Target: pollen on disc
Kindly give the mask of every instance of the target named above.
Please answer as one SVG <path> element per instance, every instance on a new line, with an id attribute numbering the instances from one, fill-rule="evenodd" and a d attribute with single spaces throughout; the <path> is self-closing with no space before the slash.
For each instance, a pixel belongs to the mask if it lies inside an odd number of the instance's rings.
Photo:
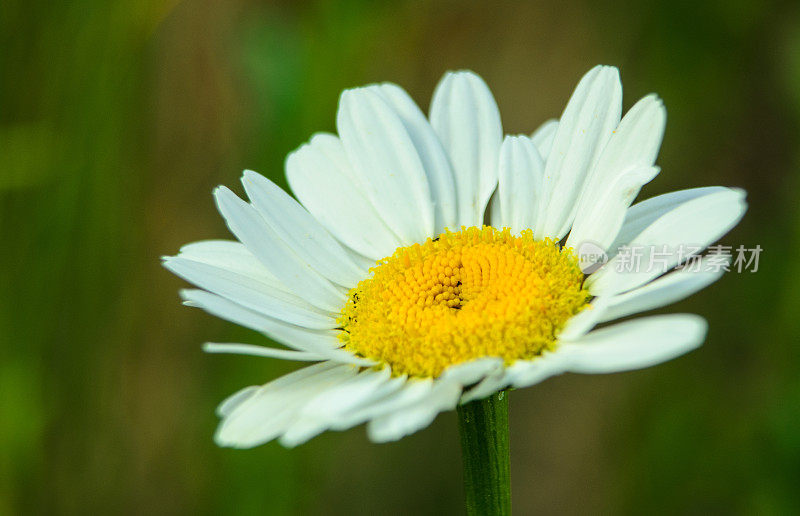
<path id="1" fill-rule="evenodd" d="M 417 377 L 436 377 L 449 366 L 483 357 L 501 357 L 508 365 L 519 359 L 531 359 L 554 347 L 557 333 L 569 319 L 585 307 L 590 296 L 582 286 L 583 276 L 574 253 L 551 240 L 535 240 L 529 230 L 516 235 L 489 227 L 469 227 L 456 232 L 447 231 L 435 239 L 397 249 L 393 255 L 380 261 L 371 271 L 372 275 L 352 289 L 338 320 L 344 347 L 359 355 L 391 366 L 393 374 Z"/>

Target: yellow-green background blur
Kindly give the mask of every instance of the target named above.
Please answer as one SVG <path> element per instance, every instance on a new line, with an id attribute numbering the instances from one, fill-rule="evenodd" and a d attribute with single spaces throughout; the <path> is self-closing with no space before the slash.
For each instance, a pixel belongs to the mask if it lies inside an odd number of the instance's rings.
<path id="1" fill-rule="evenodd" d="M 723 184 L 747 188 L 751 209 L 723 243 L 764 248 L 757 274 L 730 274 L 713 286 L 668 310 L 698 312 L 711 322 L 707 343 L 696 352 L 652 369 L 608 376 L 565 375 L 511 394 L 513 503 L 519 514 L 642 513 L 797 514 L 800 510 L 800 182 L 800 6 L 796 1 L 616 2 L 278 2 L 188 0 L 181 2 L 84 0 L 67 2 L 2 0 L 0 12 L 0 514 L 459 514 L 462 510 L 461 470 L 455 416 L 444 413 L 431 427 L 392 445 L 369 444 L 363 428 L 326 434 L 292 451 L 273 443 L 244 452 L 214 446 L 215 404 L 240 387 L 266 381 L 297 366 L 269 359 L 202 354 L 203 341 L 264 342 L 256 335 L 180 304 L 177 293 L 185 284 L 161 268 L 158 258 L 193 240 L 229 237 L 210 197 L 213 186 L 226 183 L 239 193 L 241 170 L 252 167 L 284 186 L 283 157 L 318 130 L 333 130 L 339 90 L 375 81 L 399 82 L 426 111 L 433 88 L 444 71 L 469 67 L 484 76 L 498 100 L 506 133 L 528 133 L 546 118 L 558 116 L 579 77 L 597 62 L 620 66 L 627 108 L 651 90 L 662 95 L 668 110 L 667 131 L 659 161 L 663 171 L 643 192 L 644 198 L 678 188 Z"/>

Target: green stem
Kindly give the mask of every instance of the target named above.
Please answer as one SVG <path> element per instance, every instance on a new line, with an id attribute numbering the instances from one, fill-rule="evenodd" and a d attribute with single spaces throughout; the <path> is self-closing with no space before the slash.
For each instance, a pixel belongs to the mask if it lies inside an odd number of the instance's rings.
<path id="1" fill-rule="evenodd" d="M 484 516 L 511 515 L 508 418 L 508 392 L 502 391 L 486 399 L 474 401 L 458 407 L 459 423 L 464 471 L 467 514 Z"/>

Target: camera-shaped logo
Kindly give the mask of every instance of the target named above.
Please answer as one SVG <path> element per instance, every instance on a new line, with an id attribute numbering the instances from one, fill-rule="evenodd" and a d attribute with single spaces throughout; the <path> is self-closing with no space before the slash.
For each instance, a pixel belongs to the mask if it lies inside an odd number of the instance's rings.
<path id="1" fill-rule="evenodd" d="M 604 248 L 594 242 L 586 241 L 578 245 L 575 251 L 579 259 L 579 267 L 584 274 L 589 275 L 604 265 L 608 260 L 608 256 Z"/>

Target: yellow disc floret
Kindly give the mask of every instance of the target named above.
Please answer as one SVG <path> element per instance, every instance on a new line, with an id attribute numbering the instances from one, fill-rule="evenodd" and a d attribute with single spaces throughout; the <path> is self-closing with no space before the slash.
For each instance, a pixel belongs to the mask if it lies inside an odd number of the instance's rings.
<path id="1" fill-rule="evenodd" d="M 444 232 L 439 238 L 399 249 L 392 256 L 379 261 L 371 276 L 352 289 L 338 322 L 342 330 L 340 336 L 345 348 L 359 355 L 391 366 L 393 374 L 420 377 L 436 377 L 449 366 L 482 357 L 501 357 L 508 365 L 519 359 L 531 359 L 554 347 L 556 334 L 568 320 L 586 305 L 590 295 L 582 288 L 583 276 L 574 253 L 550 240 L 535 240 L 528 229 L 516 237 L 507 229 L 500 231 L 490 227 L 470 227 L 457 232 Z"/>

